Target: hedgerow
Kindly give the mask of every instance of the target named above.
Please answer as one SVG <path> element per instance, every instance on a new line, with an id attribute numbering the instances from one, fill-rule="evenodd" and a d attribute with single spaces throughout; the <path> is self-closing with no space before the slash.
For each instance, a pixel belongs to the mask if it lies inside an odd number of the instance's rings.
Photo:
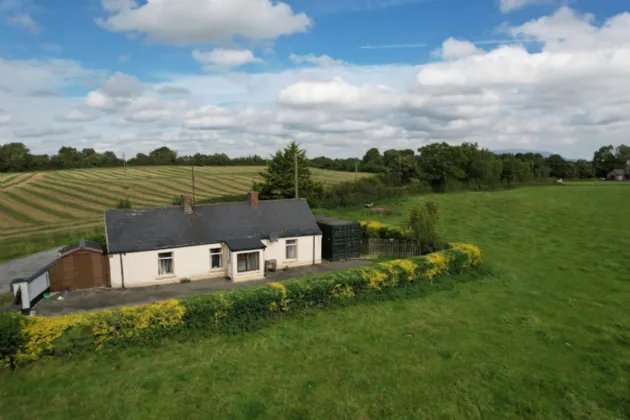
<path id="1" fill-rule="evenodd" d="M 416 282 L 432 282 L 440 275 L 459 272 L 478 265 L 483 261 L 481 251 L 474 245 L 454 243 L 448 249 L 421 257 L 377 263 L 370 266 L 296 278 L 282 282 L 203 295 L 198 295 L 132 307 L 47 318 L 41 317 L 27 317 L 7 312 L 0 314 L 0 367 L 11 367 L 40 359 L 45 356 L 64 356 L 84 351 L 93 351 L 120 346 L 142 343 L 185 332 L 200 333 L 241 332 L 258 328 L 270 319 L 310 308 L 323 308 L 372 296 L 384 295 L 396 288 L 406 286 Z"/>

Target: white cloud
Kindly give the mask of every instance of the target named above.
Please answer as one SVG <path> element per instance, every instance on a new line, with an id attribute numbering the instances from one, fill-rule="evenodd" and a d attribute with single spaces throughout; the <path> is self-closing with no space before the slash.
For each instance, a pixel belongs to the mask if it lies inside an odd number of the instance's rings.
<path id="1" fill-rule="evenodd" d="M 558 0 L 499 0 L 499 7 L 502 13 L 509 13 L 523 8 L 527 6 L 541 4 L 552 4 Z"/>
<path id="2" fill-rule="evenodd" d="M 103 82 L 98 73 L 71 62 L 0 60 L 0 78 L 13 92 L 0 91 L 0 104 L 12 118 L 9 128 L 2 128 L 3 139 L 23 141 L 37 153 L 53 151 L 61 145 L 86 139 L 83 125 L 104 136 L 97 144 L 129 155 L 166 144 L 184 154 L 211 149 L 233 155 L 256 153 L 264 155 L 294 139 L 305 145 L 310 155 L 359 156 L 369 147 L 414 149 L 432 141 L 475 142 L 492 149 L 514 148 L 549 150 L 571 157 L 589 157 L 600 145 L 627 142 L 630 119 L 630 14 L 621 14 L 603 21 L 562 8 L 549 16 L 501 29 L 513 40 L 532 39 L 541 46 L 533 52 L 518 44 L 488 44 L 486 52 L 462 41 L 445 40 L 437 61 L 418 66 L 407 65 L 304 67 L 275 72 L 210 74 L 171 74 L 155 86 L 119 72 Z M 83 98 L 27 96 L 33 90 L 57 90 L 85 79 L 96 80 L 91 92 Z M 69 115 L 75 108 L 98 114 L 99 119 L 78 125 L 54 116 Z M 69 134 L 50 133 L 51 121 L 56 121 L 52 128 L 70 130 Z"/>
<path id="3" fill-rule="evenodd" d="M 2 113 L 0 113 L 0 127 L 2 126 L 6 126 L 10 124 L 12 120 L 12 116 L 10 115 L 6 115 Z"/>
<path id="4" fill-rule="evenodd" d="M 162 85 L 164 86 L 161 86 L 156 89 L 157 93 L 161 94 L 162 95 L 189 95 L 191 92 L 187 88 L 175 86 L 166 85 Z"/>
<path id="5" fill-rule="evenodd" d="M 325 68 L 342 66 L 348 64 L 342 60 L 333 59 L 333 58 L 327 55 L 316 56 L 315 54 L 301 55 L 291 54 L 289 57 L 291 61 L 299 64 L 306 63 L 314 64 L 314 65 Z"/>
<path id="6" fill-rule="evenodd" d="M 57 118 L 58 121 L 73 122 L 90 122 L 95 120 L 99 118 L 99 115 L 91 111 L 85 107 L 77 107 L 69 110 L 66 114 L 62 116 Z"/>
<path id="7" fill-rule="evenodd" d="M 47 127 L 40 129 L 23 129 L 13 130 L 14 135 L 19 138 L 37 138 L 50 136 L 71 134 L 73 131 L 67 128 L 61 128 Z"/>
<path id="8" fill-rule="evenodd" d="M 234 67 L 238 67 L 247 64 L 261 62 L 262 60 L 255 57 L 251 50 L 247 50 L 217 48 L 206 53 L 197 49 L 193 50 L 192 55 L 195 60 L 200 63 L 203 64 L 205 69 L 210 71 L 217 70 L 226 70 Z"/>
<path id="9" fill-rule="evenodd" d="M 35 35 L 41 32 L 41 26 L 27 13 L 19 13 L 14 15 L 10 16 L 6 19 L 6 23 L 11 26 L 18 27 L 34 35 Z"/>
<path id="10" fill-rule="evenodd" d="M 283 35 L 306 31 L 311 25 L 310 19 L 303 13 L 295 14 L 286 3 L 263 0 L 181 0 L 175 1 L 149 0 L 138 7 L 126 7 L 115 10 L 110 6 L 109 11 L 113 13 L 105 19 L 97 21 L 102 27 L 114 32 L 127 32 L 147 34 L 149 41 L 173 44 L 221 44 L 229 41 L 235 36 L 255 41 L 271 40 Z"/>
<path id="11" fill-rule="evenodd" d="M 475 44 L 468 41 L 455 39 L 456 38 L 450 38 L 443 42 L 442 48 L 439 48 L 432 52 L 433 56 L 441 57 L 444 60 L 460 59 L 466 57 L 484 52 L 483 50 L 478 48 Z"/>
<path id="12" fill-rule="evenodd" d="M 127 62 L 130 58 L 131 56 L 128 54 L 122 54 L 118 56 L 118 61 L 121 62 Z"/>

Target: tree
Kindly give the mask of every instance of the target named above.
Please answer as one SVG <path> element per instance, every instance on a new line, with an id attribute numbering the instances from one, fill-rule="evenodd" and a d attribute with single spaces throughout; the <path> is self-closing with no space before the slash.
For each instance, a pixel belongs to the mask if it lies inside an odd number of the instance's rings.
<path id="1" fill-rule="evenodd" d="M 593 161 L 593 165 L 596 177 L 600 178 L 604 178 L 614 169 L 618 169 L 621 167 L 618 159 L 615 155 L 615 151 L 614 146 L 610 145 L 608 146 L 604 146 L 594 153 Z"/>
<path id="2" fill-rule="evenodd" d="M 31 157 L 29 148 L 22 143 L 10 143 L 0 146 L 0 172 L 21 172 L 29 169 Z"/>
<path id="3" fill-rule="evenodd" d="M 383 157 L 378 149 L 379 148 L 372 148 L 367 151 L 362 160 L 364 164 L 372 164 L 380 166 L 383 166 Z"/>
<path id="4" fill-rule="evenodd" d="M 177 156 L 177 152 L 168 148 L 164 146 L 150 152 L 149 157 L 149 163 L 153 165 L 170 165 L 175 164 Z"/>
<path id="5" fill-rule="evenodd" d="M 585 179 L 593 178 L 594 171 L 592 163 L 585 160 L 577 160 L 574 165 L 576 178 Z"/>
<path id="6" fill-rule="evenodd" d="M 559 179 L 567 178 L 571 178 L 573 173 L 568 162 L 561 156 L 557 154 L 553 154 L 547 158 L 547 162 L 550 169 L 550 175 L 555 178 L 561 178 Z"/>
<path id="7" fill-rule="evenodd" d="M 433 184 L 441 187 L 442 191 L 447 192 L 447 184 L 449 180 L 457 180 L 465 178 L 465 173 L 463 169 L 465 158 L 461 148 L 457 146 L 452 146 L 446 143 L 434 143 L 429 145 L 419 148 L 420 156 L 418 160 L 419 167 L 423 177 Z"/>
<path id="8" fill-rule="evenodd" d="M 295 185 L 295 179 L 296 159 L 297 157 L 298 191 L 300 197 L 314 200 L 320 198 L 323 194 L 323 184 L 312 180 L 309 165 L 309 161 L 304 150 L 299 148 L 296 142 L 293 142 L 282 150 L 278 150 L 268 162 L 266 171 L 261 173 L 264 182 L 254 184 L 254 190 L 258 191 L 262 199 L 294 198 L 296 196 Z"/>
<path id="9" fill-rule="evenodd" d="M 405 223 L 405 227 L 409 235 L 419 248 L 421 254 L 428 254 L 445 248 L 445 244 L 438 234 L 436 229 L 439 218 L 438 208 L 436 204 L 432 202 L 427 202 L 423 205 L 417 205 L 411 209 Z"/>

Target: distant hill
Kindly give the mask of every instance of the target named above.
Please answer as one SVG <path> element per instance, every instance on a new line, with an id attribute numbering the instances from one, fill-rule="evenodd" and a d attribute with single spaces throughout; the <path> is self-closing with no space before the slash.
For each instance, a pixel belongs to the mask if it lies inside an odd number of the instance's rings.
<path id="1" fill-rule="evenodd" d="M 494 150 L 492 151 L 496 154 L 515 154 L 520 153 L 524 154 L 529 153 L 536 153 L 540 154 L 544 157 L 548 157 L 554 154 L 554 153 L 543 151 L 530 150 L 522 149 L 502 149 L 500 150 Z"/>

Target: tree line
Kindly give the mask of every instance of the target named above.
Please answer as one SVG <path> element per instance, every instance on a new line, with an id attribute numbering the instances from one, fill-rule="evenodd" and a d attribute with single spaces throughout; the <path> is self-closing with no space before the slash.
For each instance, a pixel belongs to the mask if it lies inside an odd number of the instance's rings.
<path id="1" fill-rule="evenodd" d="M 464 143 L 460 145 L 450 145 L 446 143 L 433 143 L 415 150 L 410 149 L 400 150 L 390 149 L 382 153 L 376 148 L 369 149 L 362 159 L 333 159 L 322 156 L 311 160 L 311 166 L 318 168 L 379 173 L 385 177 L 388 184 L 406 185 L 415 180 L 427 182 L 433 186 L 448 189 L 449 185 L 464 183 L 473 188 L 493 187 L 497 184 L 521 184 L 554 178 L 559 179 L 574 179 L 605 178 L 613 169 L 624 169 L 630 159 L 630 146 L 604 146 L 596 151 L 592 161 L 580 159 L 573 161 L 556 154 L 546 157 L 538 153 L 497 154 L 472 143 Z"/>
<path id="2" fill-rule="evenodd" d="M 491 188 L 497 184 L 520 184 L 553 178 L 572 179 L 603 178 L 614 169 L 623 169 L 630 158 L 630 146 L 604 146 L 595 152 L 592 161 L 581 160 L 571 161 L 556 154 L 546 157 L 536 153 L 497 154 L 471 143 L 455 146 L 444 143 L 434 143 L 417 149 L 387 150 L 382 153 L 376 148 L 369 149 L 362 158 L 334 159 L 323 156 L 308 160 L 311 167 L 334 170 L 379 173 L 386 183 L 392 185 L 406 185 L 414 181 L 421 181 L 445 190 L 462 182 L 473 188 Z M 0 146 L 0 172 L 15 172 L 83 168 L 119 167 L 124 165 L 124 160 L 111 151 L 100 153 L 91 148 L 78 149 L 64 146 L 54 155 L 34 155 L 23 143 L 9 143 Z M 224 166 L 264 165 L 269 161 L 257 155 L 232 158 L 223 153 L 178 156 L 177 152 L 167 147 L 160 147 L 147 154 L 139 153 L 127 160 L 129 166 L 162 165 Z"/>
<path id="3" fill-rule="evenodd" d="M 121 167 L 125 164 L 124 160 L 111 151 L 100 153 L 91 148 L 85 148 L 81 150 L 71 147 L 63 146 L 55 155 L 43 155 L 32 154 L 29 148 L 22 143 L 9 143 L 0 146 L 0 172 L 20 172 L 85 168 Z M 256 166 L 265 164 L 266 160 L 257 155 L 243 157 L 231 158 L 223 153 L 219 153 L 208 155 L 197 153 L 191 156 L 178 156 L 176 151 L 165 147 L 160 147 L 147 154 L 139 153 L 127 160 L 127 165 L 134 166 L 163 165 L 228 166 Z"/>

